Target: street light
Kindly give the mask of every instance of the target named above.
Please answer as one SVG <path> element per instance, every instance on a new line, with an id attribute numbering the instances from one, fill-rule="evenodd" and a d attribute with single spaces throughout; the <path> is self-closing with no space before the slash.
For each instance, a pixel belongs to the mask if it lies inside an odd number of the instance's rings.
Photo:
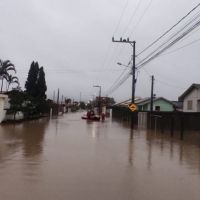
<path id="1" fill-rule="evenodd" d="M 127 67 L 131 68 L 131 66 L 123 64 L 119 62 L 117 64 L 121 66 Z"/>
<path id="2" fill-rule="evenodd" d="M 119 62 L 116 63 L 120 66 L 129 67 L 127 68 L 132 68 L 132 66 L 128 65 L 130 64 L 126 65 Z M 136 70 L 137 70 L 136 66 L 135 69 Z M 132 75 L 132 72 L 131 73 Z"/>
<path id="3" fill-rule="evenodd" d="M 99 85 L 95 85 L 92 87 L 98 87 L 99 89 L 99 99 L 98 103 L 99 111 L 99 117 L 101 112 L 101 110 L 100 112 L 101 108 L 101 86 Z"/>

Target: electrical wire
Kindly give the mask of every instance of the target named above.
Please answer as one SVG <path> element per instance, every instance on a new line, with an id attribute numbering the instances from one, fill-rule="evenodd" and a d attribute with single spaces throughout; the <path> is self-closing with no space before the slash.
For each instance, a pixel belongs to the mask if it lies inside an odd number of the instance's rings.
<path id="1" fill-rule="evenodd" d="M 129 1 L 130 0 L 127 0 L 123 8 L 122 12 L 120 16 L 117 24 L 113 32 L 113 35 L 115 35 L 118 30 L 120 25 L 126 9 L 127 9 L 127 8 Z M 104 60 L 102 64 L 103 68 L 104 69 L 108 68 L 106 67 L 108 62 L 107 62 L 109 55 L 110 50 L 111 52 L 112 43 L 110 42 L 108 46 Z M 114 54 L 114 52 L 111 57 L 111 58 L 115 57 L 113 56 Z M 110 64 L 110 61 L 109 62 Z"/>
<path id="2" fill-rule="evenodd" d="M 200 21 L 199 19 L 196 23 L 195 21 L 196 20 L 199 18 L 199 13 L 198 13 L 193 18 L 177 32 L 176 33 L 171 35 L 169 39 L 167 40 L 145 58 L 136 65 L 137 69 L 138 70 L 145 66 L 147 64 L 154 59 L 160 55 L 165 51 L 174 45 L 178 42 L 183 38 L 185 37 L 199 26 L 200 26 Z M 107 91 L 111 93 L 121 86 L 130 76 L 130 71 L 129 73 L 125 75 L 114 85 L 112 85 L 112 87 Z M 195 7 L 186 15 L 173 26 L 174 27 L 170 29 L 157 39 L 155 43 L 158 41 L 168 33 L 176 26 L 179 24 L 195 10 L 200 6 L 200 3 Z M 192 26 L 191 24 L 194 22 L 195 22 Z M 153 43 L 152 45 L 150 44 L 149 46 L 151 45 L 152 47 Z M 145 52 L 147 50 L 146 48 Z M 190 26 L 189 28 L 187 27 Z M 138 54 L 139 55 L 142 53 Z M 149 48 L 151 47 L 147 47 Z"/>
<path id="3" fill-rule="evenodd" d="M 171 88 L 178 90 L 182 90 L 181 91 L 186 89 L 181 87 L 180 87 L 176 85 L 168 83 L 169 82 L 162 81 L 158 79 L 155 79 L 155 81 L 156 81 Z"/>
<path id="4" fill-rule="evenodd" d="M 153 1 L 154 0 L 150 0 L 149 4 L 148 4 L 143 13 L 134 27 L 132 28 L 131 33 L 132 34 L 136 29 L 141 22 L 144 17 L 149 9 Z M 130 34 L 129 35 L 130 37 Z"/>
<path id="5" fill-rule="evenodd" d="M 195 40 L 191 42 L 176 49 L 174 49 L 174 50 L 161 55 L 159 56 L 163 56 L 171 54 L 176 52 L 182 49 L 192 45 L 196 43 L 200 42 L 200 39 L 196 39 L 198 40 Z"/>
<path id="6" fill-rule="evenodd" d="M 179 30 L 174 34 L 171 35 L 169 39 L 168 39 L 159 46 L 152 52 L 148 55 L 141 61 L 138 63 L 138 65 L 146 60 L 154 54 L 160 49 L 168 43 L 180 33 L 189 26 L 197 19 L 200 17 L 200 13 L 198 13 L 198 15 L 193 18 L 185 25 Z"/>
<path id="7" fill-rule="evenodd" d="M 174 40 L 169 44 L 154 55 L 153 56 L 149 58 L 138 66 L 136 67 L 139 69 L 151 61 L 157 57 L 165 51 L 171 47 L 179 41 L 185 36 L 191 32 L 193 30 L 199 26 L 200 26 L 200 20 L 194 24 L 191 28 L 188 28 L 190 29 L 186 31 L 181 35 Z"/>
<path id="8" fill-rule="evenodd" d="M 176 23 L 166 31 L 159 37 L 149 45 L 143 50 L 137 55 L 140 55 L 151 47 L 166 35 L 173 29 L 178 25 L 192 13 L 200 6 L 200 3 L 199 3 L 191 10 L 183 17 Z"/>
<path id="9" fill-rule="evenodd" d="M 130 18 L 128 23 L 127 24 L 127 25 L 122 34 L 122 36 L 125 34 L 129 26 L 129 25 L 132 21 L 136 14 L 136 13 L 140 6 L 143 0 L 139 0 L 133 12 L 133 13 Z M 115 53 L 114 51 L 111 57 L 113 59 L 110 59 L 108 66 L 110 66 L 111 60 L 113 60 L 115 56 L 115 55 L 116 55 L 116 58 L 115 60 L 120 57 L 124 49 L 121 47 L 120 48 L 117 55 L 116 54 Z M 127 5 L 127 3 L 123 10 L 122 14 L 123 16 L 126 9 Z M 113 36 L 116 32 L 116 30 L 115 30 Z M 121 20 L 122 16 L 121 18 L 120 16 L 120 22 Z M 105 64 L 102 65 L 105 66 Z"/>
<path id="10" fill-rule="evenodd" d="M 117 89 L 129 78 L 131 74 L 129 74 L 132 72 L 128 72 L 130 73 L 124 74 L 126 75 L 115 85 L 109 89 L 106 93 L 107 95 L 111 94 Z"/>
<path id="11" fill-rule="evenodd" d="M 128 67 L 131 63 L 129 62 L 127 66 L 127 67 L 125 67 L 121 74 L 120 74 L 109 89 L 107 89 L 107 93 L 110 93 L 115 90 L 114 88 L 118 87 L 116 86 L 122 84 L 121 81 L 122 83 L 124 79 L 127 79 L 130 74 L 130 69 Z M 125 73 L 127 70 L 128 69 L 129 69 L 128 73 L 125 74 Z"/>
<path id="12" fill-rule="evenodd" d="M 139 0 L 139 1 L 136 6 L 130 18 L 128 23 L 127 23 L 126 27 L 123 32 L 122 35 L 123 36 L 126 32 L 128 30 L 129 26 L 133 20 L 136 14 L 136 13 L 140 6 L 143 0 Z"/>
<path id="13" fill-rule="evenodd" d="M 144 59 L 141 61 L 139 65 L 138 64 L 136 65 L 137 69 L 138 70 L 145 66 L 148 63 L 157 57 L 165 51 L 181 40 L 183 38 L 189 34 L 192 31 L 197 28 L 200 24 L 200 20 L 199 20 L 196 22 L 190 27 L 180 35 L 177 35 L 186 28 L 194 21 L 200 16 L 198 14 L 197 17 L 194 18 L 188 23 L 180 30 L 171 36 L 165 43 L 161 45 Z M 112 86 L 110 90 L 108 91 L 111 93 L 118 88 L 130 77 L 130 73 L 125 75 L 116 85 Z M 174 39 L 173 39 L 176 35 L 177 37 Z M 169 41 L 172 40 L 171 42 Z M 170 44 L 167 44 L 168 43 Z M 165 45 L 167 46 L 164 46 Z"/>
<path id="14" fill-rule="evenodd" d="M 113 35 L 115 35 L 119 28 L 121 22 L 124 15 L 125 11 L 127 8 L 129 1 L 130 0 L 127 0 L 125 6 L 124 6 L 121 14 L 116 27 L 113 33 Z"/>

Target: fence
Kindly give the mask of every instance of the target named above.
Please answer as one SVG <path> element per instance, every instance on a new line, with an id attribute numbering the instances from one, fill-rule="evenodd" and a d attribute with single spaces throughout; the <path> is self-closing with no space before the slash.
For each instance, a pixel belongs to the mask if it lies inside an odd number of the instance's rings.
<path id="1" fill-rule="evenodd" d="M 162 132 L 169 131 L 172 137 L 173 136 L 175 131 L 180 133 L 180 138 L 183 139 L 185 130 L 186 131 L 199 131 L 200 129 L 200 113 L 194 112 L 164 112 L 151 112 L 153 113 L 147 112 L 136 112 L 132 113 L 128 108 L 124 107 L 113 107 L 113 117 L 116 117 L 121 119 L 122 120 L 130 122 L 131 120 L 131 116 L 134 115 L 134 121 L 140 128 L 155 129 L 159 130 Z"/>

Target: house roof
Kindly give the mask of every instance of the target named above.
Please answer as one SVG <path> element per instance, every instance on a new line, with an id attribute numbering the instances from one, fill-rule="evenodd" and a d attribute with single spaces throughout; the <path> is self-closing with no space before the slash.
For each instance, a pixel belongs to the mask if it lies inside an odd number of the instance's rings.
<path id="1" fill-rule="evenodd" d="M 125 101 L 114 104 L 114 106 L 129 106 L 127 105 L 131 104 L 131 99 L 127 99 L 129 100 L 125 100 Z M 137 99 L 141 99 L 141 97 L 135 97 L 135 102 L 139 100 Z"/>
<path id="2" fill-rule="evenodd" d="M 135 104 L 138 106 L 142 106 L 151 102 L 151 98 L 147 97 L 148 98 L 141 98 L 135 99 Z M 117 104 L 114 105 L 118 106 L 127 106 L 131 103 L 131 99 L 127 100 Z M 155 102 L 159 100 L 162 100 L 167 102 L 172 105 L 174 105 L 173 102 L 170 101 L 162 97 L 156 97 L 158 98 L 154 98 L 153 101 Z"/>
<path id="3" fill-rule="evenodd" d="M 185 97 L 186 96 L 194 89 L 200 89 L 200 84 L 197 84 L 195 83 L 191 85 L 179 98 L 178 97 L 179 101 L 183 101 Z"/>
<path id="4" fill-rule="evenodd" d="M 183 102 L 181 101 L 172 101 L 172 102 L 175 106 L 177 109 L 183 109 Z"/>
<path id="5" fill-rule="evenodd" d="M 143 99 L 142 99 L 137 102 L 134 102 L 139 106 L 141 106 L 147 104 L 151 102 L 151 98 L 145 98 Z M 158 98 L 154 98 L 153 101 L 154 102 L 159 101 L 157 100 L 162 100 L 169 103 L 169 104 L 174 105 L 171 101 L 165 98 L 161 97 L 156 97 Z"/>

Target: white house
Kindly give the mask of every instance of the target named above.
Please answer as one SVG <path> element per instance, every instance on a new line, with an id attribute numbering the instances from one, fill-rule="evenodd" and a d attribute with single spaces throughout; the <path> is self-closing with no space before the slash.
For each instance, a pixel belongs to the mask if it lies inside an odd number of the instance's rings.
<path id="1" fill-rule="evenodd" d="M 193 84 L 179 97 L 179 101 L 182 101 L 183 103 L 183 111 L 186 112 L 200 112 L 200 84 Z"/>
<path id="2" fill-rule="evenodd" d="M 5 118 L 6 114 L 6 110 L 5 109 L 6 103 L 8 99 L 8 95 L 0 94 L 0 124 Z"/>

